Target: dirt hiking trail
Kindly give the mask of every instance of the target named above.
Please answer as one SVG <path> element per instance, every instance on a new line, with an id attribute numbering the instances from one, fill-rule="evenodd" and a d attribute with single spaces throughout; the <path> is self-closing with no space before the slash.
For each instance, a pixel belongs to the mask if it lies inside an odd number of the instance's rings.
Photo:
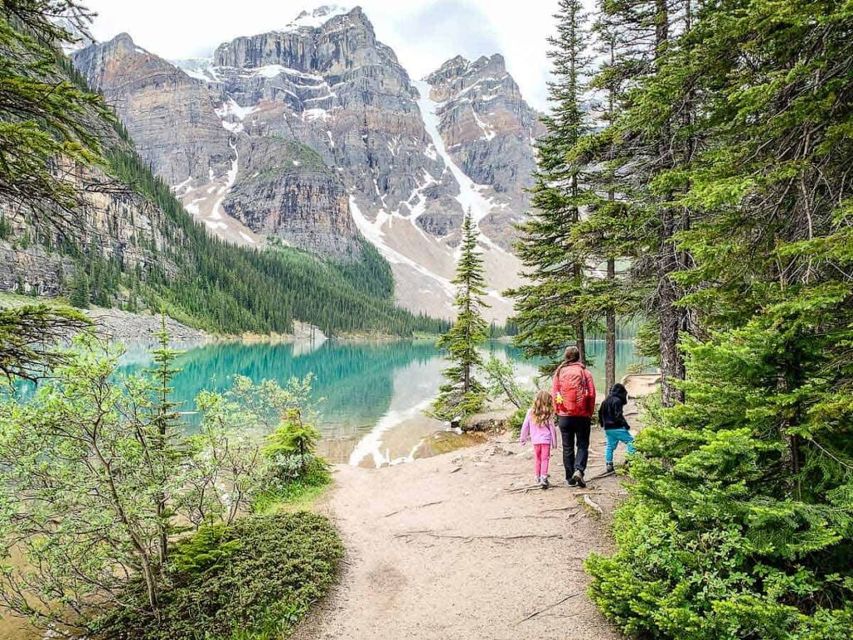
<path id="1" fill-rule="evenodd" d="M 560 449 L 551 454 L 551 490 L 525 489 L 534 481 L 531 445 L 521 447 L 506 434 L 479 446 L 406 464 L 376 470 L 343 466 L 334 467 L 335 486 L 319 509 L 335 520 L 349 552 L 339 586 L 301 626 L 295 637 L 299 640 L 544 640 L 559 639 L 608 640 L 622 638 L 602 617 L 586 594 L 588 579 L 581 565 L 590 551 L 607 551 L 611 544 L 608 526 L 612 510 L 623 493 L 620 477 L 611 476 L 588 482 L 586 490 L 565 487 Z M 604 431 L 593 426 L 588 478 L 604 473 Z M 615 461 L 624 459 L 621 447 Z"/>

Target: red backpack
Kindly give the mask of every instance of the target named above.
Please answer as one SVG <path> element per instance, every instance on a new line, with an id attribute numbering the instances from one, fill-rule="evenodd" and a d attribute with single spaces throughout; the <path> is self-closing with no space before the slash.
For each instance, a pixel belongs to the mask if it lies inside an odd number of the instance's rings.
<path id="1" fill-rule="evenodd" d="M 582 363 L 573 363 L 560 368 L 554 375 L 552 395 L 553 395 L 556 414 L 564 416 L 591 417 L 594 411 L 595 399 L 595 388 L 591 376 Z"/>

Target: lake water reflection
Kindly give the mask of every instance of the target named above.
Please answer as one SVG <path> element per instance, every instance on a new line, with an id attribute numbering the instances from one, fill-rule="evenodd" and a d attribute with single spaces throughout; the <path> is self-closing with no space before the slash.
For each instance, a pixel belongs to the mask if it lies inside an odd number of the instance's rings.
<path id="1" fill-rule="evenodd" d="M 244 375 L 255 381 L 270 379 L 285 383 L 289 378 L 315 374 L 314 390 L 320 417 L 318 426 L 323 436 L 323 452 L 331 461 L 373 465 L 403 460 L 409 457 L 422 438 L 441 427 L 439 423 L 424 416 L 423 412 L 437 392 L 445 362 L 432 342 L 345 343 L 329 341 L 316 345 L 223 343 L 189 349 L 180 356 L 177 365 L 181 370 L 174 379 L 174 399 L 182 403 L 182 411 L 193 411 L 195 396 L 204 389 L 221 390 L 228 388 L 234 375 Z M 526 384 L 533 386 L 539 362 L 526 361 L 518 350 L 497 341 L 485 349 L 515 362 L 520 376 Z M 620 341 L 617 346 L 617 377 L 621 377 L 637 359 L 632 341 Z M 123 371 L 131 372 L 150 365 L 150 355 L 145 348 L 130 349 L 123 360 Z M 603 341 L 592 341 L 589 346 L 593 372 L 599 386 L 603 386 Z"/>

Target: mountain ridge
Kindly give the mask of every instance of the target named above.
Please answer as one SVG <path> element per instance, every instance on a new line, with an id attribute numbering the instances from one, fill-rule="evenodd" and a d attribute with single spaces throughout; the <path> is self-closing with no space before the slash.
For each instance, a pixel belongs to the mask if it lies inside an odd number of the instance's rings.
<path id="1" fill-rule="evenodd" d="M 499 53 L 470 62 L 457 55 L 423 80 L 412 80 L 392 49 L 379 41 L 364 10 L 322 7 L 301 16 L 281 30 L 235 38 L 218 46 L 210 59 L 169 62 L 119 37 L 121 42 L 98 43 L 73 54 L 76 67 L 114 104 L 143 155 L 173 188 L 186 207 L 214 233 L 240 245 L 263 246 L 269 237 L 327 258 L 346 261 L 357 258 L 359 234 L 372 242 L 393 266 L 397 302 L 410 310 L 445 317 L 452 316 L 452 280 L 459 227 L 465 208 L 475 208 L 490 280 L 496 284 L 490 296 L 493 319 L 504 321 L 512 307 L 498 292 L 518 284 L 521 263 L 509 252 L 514 236 L 513 224 L 524 217 L 533 155 L 531 140 L 539 133 L 537 115 L 525 102 Z M 487 87 L 485 73 L 502 70 L 503 80 Z M 159 128 L 143 111 L 159 113 Z M 125 73 L 113 72 L 119 59 Z M 194 136 L 194 142 L 185 141 L 181 132 Z"/>

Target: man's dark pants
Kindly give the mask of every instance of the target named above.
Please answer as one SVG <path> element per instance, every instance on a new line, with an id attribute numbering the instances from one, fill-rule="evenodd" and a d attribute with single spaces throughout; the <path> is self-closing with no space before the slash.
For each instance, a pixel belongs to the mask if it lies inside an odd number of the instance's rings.
<path id="1" fill-rule="evenodd" d="M 591 425 L 590 417 L 570 416 L 558 416 L 558 425 L 562 436 L 563 460 L 567 481 L 576 469 L 584 474 L 587 465 Z M 575 451 L 575 444 L 577 440 L 577 455 Z"/>

